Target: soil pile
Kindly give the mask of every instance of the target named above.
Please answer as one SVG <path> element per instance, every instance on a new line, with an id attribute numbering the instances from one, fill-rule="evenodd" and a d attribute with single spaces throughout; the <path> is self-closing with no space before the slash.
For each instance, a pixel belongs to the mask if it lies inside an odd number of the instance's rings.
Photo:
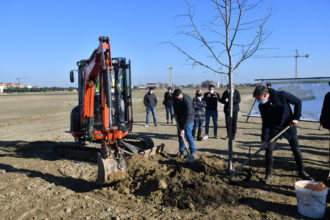
<path id="1" fill-rule="evenodd" d="M 215 208 L 225 203 L 233 205 L 237 203 L 238 199 L 238 194 L 233 186 L 229 186 L 227 181 L 223 178 L 218 170 L 221 166 L 225 166 L 224 162 L 218 158 L 208 156 L 204 155 L 193 164 L 189 164 L 186 160 L 174 156 L 170 156 L 166 155 L 157 155 L 151 158 L 145 158 L 135 154 L 128 162 L 128 177 L 124 180 L 113 185 L 113 189 L 126 193 L 131 193 L 137 196 L 143 197 L 147 200 L 151 200 L 161 205 L 176 207 L 182 209 L 188 208 L 200 211 L 210 207 Z"/>

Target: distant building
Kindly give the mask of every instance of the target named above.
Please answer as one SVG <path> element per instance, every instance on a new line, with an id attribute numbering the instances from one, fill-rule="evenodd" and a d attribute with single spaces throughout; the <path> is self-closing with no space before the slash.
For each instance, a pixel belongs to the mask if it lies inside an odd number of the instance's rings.
<path id="1" fill-rule="evenodd" d="M 25 88 L 27 88 L 31 89 L 32 87 L 32 85 L 28 84 L 29 85 L 24 85 Z"/>
<path id="2" fill-rule="evenodd" d="M 140 89 L 146 89 L 148 87 L 145 85 L 138 85 L 137 88 Z"/>
<path id="3" fill-rule="evenodd" d="M 1 85 L 0 88 L 0 93 L 3 93 L 4 88 L 5 87 Z"/>
<path id="4" fill-rule="evenodd" d="M 147 83 L 147 88 L 158 88 L 158 83 Z"/>
<path id="5" fill-rule="evenodd" d="M 147 83 L 146 87 L 149 88 L 160 88 L 158 89 L 168 88 L 169 86 L 169 84 L 167 83 L 162 83 L 158 82 L 156 83 Z"/>
<path id="6" fill-rule="evenodd" d="M 7 87 L 7 83 L 2 82 L 1 81 L 0 86 L 3 86 L 3 89 L 6 89 Z"/>

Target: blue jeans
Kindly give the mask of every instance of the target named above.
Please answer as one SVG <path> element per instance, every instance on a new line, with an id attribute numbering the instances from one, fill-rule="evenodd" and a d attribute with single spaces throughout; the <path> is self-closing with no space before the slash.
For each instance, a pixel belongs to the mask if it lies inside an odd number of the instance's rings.
<path id="1" fill-rule="evenodd" d="M 148 125 L 149 123 L 149 119 L 150 111 L 152 111 L 154 125 L 157 125 L 156 112 L 155 106 L 151 107 L 147 107 L 146 109 L 147 113 L 146 118 L 146 124 Z"/>
<path id="2" fill-rule="evenodd" d="M 217 126 L 218 115 L 218 111 L 216 110 L 206 110 L 205 115 L 205 135 L 208 135 L 209 131 L 210 116 L 211 117 L 212 117 L 214 128 L 214 136 L 218 135 L 217 134 L 217 130 L 218 124 Z"/>
<path id="3" fill-rule="evenodd" d="M 192 131 L 193 136 L 195 136 L 195 134 L 198 127 L 198 133 L 201 134 L 202 130 L 202 128 L 204 121 L 199 119 L 197 120 L 195 119 Z"/>
<path id="4" fill-rule="evenodd" d="M 193 122 L 189 123 L 185 131 L 185 137 L 187 140 L 189 144 L 190 149 L 190 153 L 192 154 L 196 154 L 196 147 L 192 134 L 192 130 Z M 179 142 L 179 148 L 180 152 L 185 152 L 185 146 L 183 140 L 184 137 L 181 137 L 179 132 L 178 130 Z"/>
<path id="5" fill-rule="evenodd" d="M 166 113 L 166 119 L 169 120 L 169 114 L 170 114 L 172 121 L 173 119 L 173 106 L 169 106 L 165 105 Z"/>

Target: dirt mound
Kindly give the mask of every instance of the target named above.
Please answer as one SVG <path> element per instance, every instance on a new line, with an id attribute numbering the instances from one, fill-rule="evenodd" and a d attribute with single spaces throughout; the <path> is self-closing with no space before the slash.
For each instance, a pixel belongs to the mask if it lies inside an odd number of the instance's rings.
<path id="1" fill-rule="evenodd" d="M 113 185 L 113 188 L 124 193 L 131 193 L 137 196 L 142 196 L 146 199 L 157 203 L 182 209 L 188 208 L 201 211 L 208 207 L 216 208 L 225 203 L 230 204 L 236 204 L 238 200 L 238 195 L 233 188 L 229 186 L 227 182 L 218 171 L 219 167 L 215 168 L 215 164 L 219 165 L 220 160 L 216 158 L 210 158 L 204 155 L 198 160 L 194 164 L 190 164 L 185 160 L 180 159 L 174 156 L 158 155 L 148 159 L 138 155 L 131 158 L 128 162 L 128 176 L 125 180 Z"/>

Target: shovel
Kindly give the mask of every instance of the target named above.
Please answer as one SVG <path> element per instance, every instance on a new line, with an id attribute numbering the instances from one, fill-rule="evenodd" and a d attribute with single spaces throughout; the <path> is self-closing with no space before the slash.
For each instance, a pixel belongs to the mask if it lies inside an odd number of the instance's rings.
<path id="1" fill-rule="evenodd" d="M 250 155 L 248 159 L 247 159 L 237 168 L 236 169 L 231 175 L 230 173 L 229 179 L 230 179 L 236 175 L 241 170 L 243 166 L 247 164 L 253 157 L 259 154 L 259 152 L 263 150 L 262 148 L 261 148 L 257 150 L 254 154 Z M 274 137 L 268 142 L 267 141 L 267 145 L 268 145 L 277 140 L 277 138 L 278 138 L 292 126 L 288 126 L 285 128 Z"/>
<path id="2" fill-rule="evenodd" d="M 193 155 L 191 155 L 189 150 L 188 149 L 187 144 L 186 146 L 186 142 L 183 136 L 180 136 L 180 134 L 179 134 L 179 138 L 182 138 L 185 148 L 185 149 L 187 153 L 187 161 L 190 163 L 194 163 L 195 161 L 195 159 Z M 175 119 L 177 127 L 178 132 L 180 132 L 179 126 L 178 123 L 177 118 L 175 115 Z"/>
<path id="3" fill-rule="evenodd" d="M 193 155 L 191 155 L 187 147 L 186 142 L 183 136 L 179 136 L 182 138 L 185 148 L 187 152 L 187 161 L 190 163 L 194 163 L 195 161 L 195 159 Z"/>

